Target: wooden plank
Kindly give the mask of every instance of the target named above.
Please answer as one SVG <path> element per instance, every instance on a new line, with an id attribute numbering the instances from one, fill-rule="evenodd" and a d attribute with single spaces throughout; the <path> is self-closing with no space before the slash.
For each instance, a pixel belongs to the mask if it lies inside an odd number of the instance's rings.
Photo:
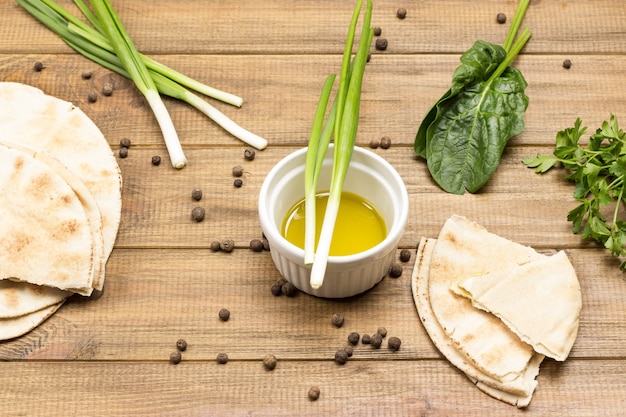
<path id="1" fill-rule="evenodd" d="M 247 54 L 342 53 L 346 30 L 354 2 L 338 2 L 331 0 L 312 2 L 301 1 L 288 5 L 278 0 L 263 1 L 247 0 L 226 3 L 215 0 L 198 3 L 191 0 L 153 1 L 148 4 L 136 0 L 120 2 L 115 7 L 139 49 L 146 53 Z M 476 40 L 481 39 L 502 45 L 518 2 L 487 0 L 469 5 L 466 0 L 430 0 L 412 4 L 401 4 L 392 0 L 376 0 L 371 24 L 381 27 L 390 44 L 385 54 L 404 54 L 442 52 L 458 54 L 466 50 Z M 622 41 L 625 34 L 626 12 L 620 0 L 583 0 L 585 1 L 532 2 L 524 22 L 534 31 L 525 53 L 555 53 L 562 54 L 589 53 L 620 54 L 626 52 L 626 47 Z M 54 35 L 33 19 L 12 0 L 2 0 L 0 4 L 4 12 L 0 16 L 0 27 L 7 28 L 0 39 L 0 52 L 24 52 L 67 53 L 70 49 Z M 406 7 L 408 12 L 404 21 L 396 17 L 397 7 Z M 496 23 L 496 15 L 501 12 L 508 16 L 507 25 Z M 75 10 L 70 0 L 61 0 L 69 10 Z"/>
<path id="2" fill-rule="evenodd" d="M 225 366 L 210 362 L 184 361 L 175 367 L 167 363 L 117 362 L 110 363 L 92 362 L 73 363 L 61 362 L 5 363 L 0 378 L 3 388 L 0 398 L 3 404 L 10 404 L 13 415 L 77 415 L 87 412 L 91 415 L 160 416 L 257 416 L 382 415 L 414 415 L 478 417 L 487 414 L 495 417 L 522 414 L 520 410 L 491 398 L 476 389 L 468 379 L 444 362 L 404 360 L 386 361 L 353 360 L 341 367 L 331 362 L 283 361 L 271 372 L 264 371 L 259 359 L 252 361 L 231 360 Z M 529 408 L 523 411 L 524 416 L 566 415 L 579 417 L 618 416 L 623 413 L 626 375 L 624 360 L 573 360 L 562 364 L 546 361 L 538 377 L 539 384 Z M 320 388 L 320 398 L 313 402 L 307 398 L 308 389 L 314 385 Z M 75 394 L 88 391 L 84 396 Z"/>

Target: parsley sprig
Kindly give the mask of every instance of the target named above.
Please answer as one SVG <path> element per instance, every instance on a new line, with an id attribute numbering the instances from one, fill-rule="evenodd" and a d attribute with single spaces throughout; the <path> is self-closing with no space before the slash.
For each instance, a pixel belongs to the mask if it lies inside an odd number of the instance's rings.
<path id="1" fill-rule="evenodd" d="M 620 211 L 624 209 L 626 181 L 626 133 L 619 128 L 616 117 L 612 113 L 609 121 L 605 121 L 589 139 L 587 147 L 580 143 L 581 138 L 585 133 L 588 127 L 581 127 L 582 119 L 577 119 L 573 128 L 567 128 L 557 133 L 554 155 L 540 155 L 523 159 L 523 163 L 538 173 L 544 173 L 558 165 L 571 172 L 567 178 L 575 182 L 574 199 L 580 204 L 568 213 L 567 220 L 572 222 L 574 234 L 580 232 L 583 239 L 591 238 L 600 243 L 617 256 L 626 256 L 626 221 L 619 219 Z M 620 264 L 620 269 L 626 270 L 626 260 Z"/>

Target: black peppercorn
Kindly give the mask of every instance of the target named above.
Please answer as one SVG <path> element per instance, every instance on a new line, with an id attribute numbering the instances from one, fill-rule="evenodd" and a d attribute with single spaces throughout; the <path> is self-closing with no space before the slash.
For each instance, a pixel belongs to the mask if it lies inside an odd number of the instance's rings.
<path id="1" fill-rule="evenodd" d="M 122 158 L 126 158 L 128 155 L 128 148 L 126 147 L 121 147 L 119 151 L 119 157 Z"/>
<path id="2" fill-rule="evenodd" d="M 240 178 L 236 178 L 233 183 L 234 187 L 238 188 L 242 187 L 243 183 L 243 182 Z"/>
<path id="3" fill-rule="evenodd" d="M 379 327 L 377 330 L 377 334 L 378 334 L 384 338 L 387 336 L 387 332 L 386 328 L 382 327 Z"/>
<path id="4" fill-rule="evenodd" d="M 250 249 L 256 252 L 260 252 L 263 251 L 264 247 L 263 246 L 263 242 L 259 239 L 252 239 L 250 242 Z"/>
<path id="5" fill-rule="evenodd" d="M 221 308 L 218 314 L 220 320 L 224 321 L 228 321 L 230 316 L 230 311 L 227 309 L 225 308 Z"/>
<path id="6" fill-rule="evenodd" d="M 395 263 L 391 265 L 389 272 L 389 277 L 393 278 L 397 278 L 401 276 L 403 271 L 402 265 Z"/>
<path id="7" fill-rule="evenodd" d="M 180 363 L 182 358 L 180 351 L 175 351 L 170 354 L 170 363 L 174 364 L 175 365 Z"/>
<path id="8" fill-rule="evenodd" d="M 376 39 L 375 46 L 377 50 L 382 51 L 386 50 L 388 43 L 386 39 L 381 37 Z"/>
<path id="9" fill-rule="evenodd" d="M 401 262 L 407 262 L 410 260 L 411 256 L 411 251 L 407 249 L 402 249 L 400 253 L 400 257 L 399 258 Z"/>
<path id="10" fill-rule="evenodd" d="M 275 355 L 271 354 L 266 354 L 263 360 L 263 364 L 266 370 L 274 370 L 277 364 L 277 359 Z"/>
<path id="11" fill-rule="evenodd" d="M 339 313 L 335 313 L 332 317 L 331 322 L 333 325 L 334 326 L 338 328 L 342 327 L 344 323 L 344 319 L 343 315 Z"/>
<path id="12" fill-rule="evenodd" d="M 403 19 L 405 18 L 407 14 L 407 10 L 404 8 L 400 8 L 398 9 L 396 14 L 399 19 Z"/>
<path id="13" fill-rule="evenodd" d="M 218 353 L 216 360 L 218 364 L 226 364 L 228 361 L 228 355 L 225 353 Z"/>
<path id="14" fill-rule="evenodd" d="M 320 389 L 316 386 L 311 386 L 308 392 L 308 398 L 313 401 L 319 400 L 318 399 L 320 395 Z"/>
<path id="15" fill-rule="evenodd" d="M 370 343 L 372 347 L 378 349 L 380 348 L 382 344 L 383 338 L 378 332 L 371 337 L 371 339 Z"/>
<path id="16" fill-rule="evenodd" d="M 224 239 L 220 244 L 220 246 L 221 250 L 227 253 L 229 253 L 233 251 L 235 245 L 233 240 L 229 239 Z"/>
<path id="17" fill-rule="evenodd" d="M 102 90 L 102 94 L 105 96 L 111 96 L 113 92 L 113 88 L 112 85 L 107 83 L 108 84 L 104 84 Z"/>
<path id="18" fill-rule="evenodd" d="M 282 294 L 287 295 L 285 296 L 291 297 L 295 296 L 297 293 L 297 288 L 290 282 L 287 281 L 282 284 L 281 288 Z"/>
<path id="19" fill-rule="evenodd" d="M 179 339 L 178 341 L 177 339 L 176 345 L 177 349 L 182 352 L 186 350 L 187 348 L 187 342 L 183 339 Z"/>
<path id="20" fill-rule="evenodd" d="M 120 141 L 120 146 L 128 148 L 131 146 L 131 140 L 128 138 L 122 138 Z"/>
<path id="21" fill-rule="evenodd" d="M 251 148 L 246 148 L 244 152 L 244 158 L 249 161 L 252 161 L 255 157 L 255 150 Z"/>
<path id="22" fill-rule="evenodd" d="M 202 207 L 194 207 L 191 214 L 192 219 L 196 221 L 197 222 L 201 222 L 204 220 L 205 216 L 205 209 Z"/>
<path id="23" fill-rule="evenodd" d="M 502 24 L 504 24 L 505 23 L 507 18 L 505 14 L 503 13 L 498 13 L 496 17 L 497 23 Z"/>
<path id="24" fill-rule="evenodd" d="M 96 93 L 92 92 L 90 93 L 89 93 L 87 98 L 89 103 L 95 103 L 97 101 L 97 97 Z"/>
<path id="25" fill-rule="evenodd" d="M 203 193 L 201 189 L 194 189 L 191 194 L 192 198 L 196 201 L 200 201 L 202 199 Z"/>
<path id="26" fill-rule="evenodd" d="M 566 58 L 563 62 L 563 68 L 568 69 L 570 69 L 572 64 L 571 60 L 567 59 Z"/>
<path id="27" fill-rule="evenodd" d="M 401 345 L 401 340 L 397 337 L 390 337 L 388 341 L 388 348 L 394 351 L 400 350 L 399 349 Z"/>
<path id="28" fill-rule="evenodd" d="M 361 338 L 362 344 L 370 344 L 371 342 L 371 336 L 368 334 L 364 334 Z"/>
<path id="29" fill-rule="evenodd" d="M 344 365 L 347 361 L 348 360 L 348 356 L 347 352 L 343 349 L 339 349 L 335 354 L 335 362 L 340 365 Z"/>
<path id="30" fill-rule="evenodd" d="M 381 138 L 380 143 L 380 147 L 384 149 L 386 149 L 390 148 L 391 144 L 391 140 L 389 137 L 385 136 Z"/>
<path id="31" fill-rule="evenodd" d="M 221 249 L 221 245 L 219 241 L 212 241 L 210 245 L 211 250 L 214 251 L 220 251 Z"/>
<path id="32" fill-rule="evenodd" d="M 236 166 L 232 168 L 232 173 L 234 177 L 241 177 L 243 174 L 243 167 L 241 166 Z"/>
<path id="33" fill-rule="evenodd" d="M 152 157 L 151 162 L 154 166 L 156 166 L 160 165 L 161 161 L 161 157 L 157 155 L 156 155 Z"/>
<path id="34" fill-rule="evenodd" d="M 348 336 L 348 342 L 352 345 L 356 345 L 359 341 L 360 337 L 359 333 L 355 332 L 351 332 Z"/>
<path id="35" fill-rule="evenodd" d="M 374 30 L 374 36 L 380 36 L 382 32 L 382 28 L 380 27 L 374 27 L 373 32 Z"/>
<path id="36" fill-rule="evenodd" d="M 41 62 L 37 61 L 34 65 L 34 71 L 39 72 L 44 68 L 43 64 Z"/>

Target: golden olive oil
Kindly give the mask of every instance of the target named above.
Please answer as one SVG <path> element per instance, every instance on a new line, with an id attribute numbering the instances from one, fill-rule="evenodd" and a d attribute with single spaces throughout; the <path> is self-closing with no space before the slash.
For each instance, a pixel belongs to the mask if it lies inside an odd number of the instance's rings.
<path id="1" fill-rule="evenodd" d="M 364 198 L 354 193 L 343 191 L 330 248 L 330 256 L 344 256 L 358 253 L 371 248 L 383 241 L 386 236 L 386 226 L 383 218 L 374 206 Z M 303 198 L 295 204 L 288 212 L 283 222 L 281 232 L 287 240 L 300 248 L 304 248 L 305 224 L 305 202 Z M 329 192 L 317 193 L 316 200 L 316 243 L 319 239 L 325 211 L 328 202 Z"/>

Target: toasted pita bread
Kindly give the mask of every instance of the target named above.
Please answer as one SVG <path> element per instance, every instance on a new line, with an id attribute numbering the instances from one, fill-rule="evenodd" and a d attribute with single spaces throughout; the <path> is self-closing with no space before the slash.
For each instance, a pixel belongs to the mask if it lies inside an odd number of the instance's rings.
<path id="1" fill-rule="evenodd" d="M 539 354 L 534 354 L 530 360 L 525 370 L 515 379 L 508 381 L 502 381 L 495 379 L 479 370 L 456 345 L 444 331 L 437 321 L 431 306 L 429 292 L 429 274 L 432 256 L 436 245 L 437 240 L 422 238 L 418 248 L 414 270 L 412 276 L 412 293 L 420 319 L 429 336 L 439 351 L 455 366 L 464 373 L 480 390 L 497 399 L 520 408 L 528 406 L 537 383 L 535 379 L 539 371 L 539 367 L 544 357 Z"/>
<path id="2" fill-rule="evenodd" d="M 55 288 L 14 281 L 4 279 L 0 281 L 0 319 L 14 318 L 28 314 L 37 311 L 54 304 L 57 304 L 71 295 L 73 293 Z"/>
<path id="3" fill-rule="evenodd" d="M 57 311 L 66 300 L 60 302 L 31 313 L 22 316 L 11 318 L 4 318 L 0 319 L 0 340 L 6 340 L 15 338 L 23 335 L 35 328 Z"/>
<path id="4" fill-rule="evenodd" d="M 72 291 L 85 295 L 91 294 L 95 268 L 95 261 L 99 261 L 94 251 L 91 228 L 88 217 L 77 195 L 62 177 L 57 174 L 47 165 L 18 150 L 0 146 L 0 218 L 4 219 L 0 224 L 0 234 L 4 237 L 0 241 L 0 279 L 10 279 Z"/>
<path id="5" fill-rule="evenodd" d="M 531 345 L 535 351 L 560 361 L 567 358 L 577 336 L 582 302 L 580 285 L 575 272 L 565 252 L 561 251 L 555 255 L 503 270 L 463 279 L 457 284 L 468 294 L 473 305 L 498 317 L 523 341 Z"/>
<path id="6" fill-rule="evenodd" d="M 545 257 L 531 248 L 513 242 L 489 232 L 483 227 L 460 216 L 453 215 L 445 223 L 439 235 L 432 256 L 429 274 L 429 292 L 431 306 L 437 321 L 458 350 L 464 353 L 468 360 L 483 373 L 498 381 L 509 382 L 516 380 L 525 373 L 534 352 L 531 346 L 523 342 L 498 317 L 474 307 L 469 300 L 453 293 L 450 288 L 457 280 L 473 275 L 495 272 L 513 265 L 526 263 Z"/>

